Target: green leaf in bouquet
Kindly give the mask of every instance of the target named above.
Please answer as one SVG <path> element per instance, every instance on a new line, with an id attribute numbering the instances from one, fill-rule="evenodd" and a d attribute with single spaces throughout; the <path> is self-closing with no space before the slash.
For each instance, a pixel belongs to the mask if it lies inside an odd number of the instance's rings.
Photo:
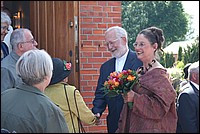
<path id="1" fill-rule="evenodd" d="M 125 85 L 126 87 L 130 87 L 131 86 L 131 82 L 127 82 Z"/>
<path id="2" fill-rule="evenodd" d="M 110 97 L 114 97 L 118 95 L 119 94 L 115 91 L 110 91 L 106 94 Z"/>

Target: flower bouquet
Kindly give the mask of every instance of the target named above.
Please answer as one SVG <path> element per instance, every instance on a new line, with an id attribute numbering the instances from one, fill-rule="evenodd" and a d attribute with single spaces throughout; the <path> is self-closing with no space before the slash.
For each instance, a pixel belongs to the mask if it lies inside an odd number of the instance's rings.
<path id="1" fill-rule="evenodd" d="M 139 78 L 137 73 L 135 71 L 128 69 L 129 70 L 124 70 L 120 72 L 114 72 L 110 73 L 109 77 L 108 75 L 108 80 L 104 82 L 104 84 L 103 88 L 101 88 L 105 93 L 105 95 L 108 95 L 110 97 L 114 97 L 120 94 L 122 94 L 126 95 L 128 91 L 129 92 L 132 89 L 135 84 L 138 83 L 138 78 Z M 128 103 L 129 107 L 132 108 L 133 103 Z"/>

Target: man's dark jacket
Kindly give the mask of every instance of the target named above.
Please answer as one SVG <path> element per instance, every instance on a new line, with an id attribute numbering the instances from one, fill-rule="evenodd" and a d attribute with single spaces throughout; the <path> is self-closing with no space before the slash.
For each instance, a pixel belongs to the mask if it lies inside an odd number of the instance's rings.
<path id="1" fill-rule="evenodd" d="M 98 80 L 98 84 L 95 93 L 95 97 L 93 101 L 93 106 L 92 111 L 94 114 L 99 113 L 102 115 L 102 114 L 105 110 L 107 105 L 108 105 L 108 109 L 107 124 L 108 133 L 113 133 L 117 130 L 118 126 L 118 122 L 123 105 L 123 99 L 121 95 L 115 96 L 117 97 L 112 97 L 104 96 L 104 91 L 99 89 L 102 88 L 104 83 L 107 79 L 110 74 L 110 73 L 115 71 L 115 62 L 116 58 L 113 58 L 107 61 L 103 64 L 102 65 L 100 69 L 100 75 Z M 129 50 L 125 64 L 123 68 L 123 70 L 131 69 L 136 71 L 138 68 L 138 67 L 142 66 L 142 62 L 138 59 L 136 54 L 134 51 L 130 50 Z"/>

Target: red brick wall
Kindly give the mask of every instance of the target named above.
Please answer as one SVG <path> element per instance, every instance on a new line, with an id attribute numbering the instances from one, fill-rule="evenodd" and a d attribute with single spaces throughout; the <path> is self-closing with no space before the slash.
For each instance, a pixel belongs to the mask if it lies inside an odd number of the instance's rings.
<path id="1" fill-rule="evenodd" d="M 80 4 L 79 30 L 80 28 L 80 48 L 79 46 L 80 54 L 80 90 L 85 102 L 90 109 L 93 107 L 92 102 L 93 101 L 99 75 L 99 70 L 102 63 L 111 58 L 111 56 L 107 49 L 104 45 L 104 34 L 105 30 L 111 26 L 112 26 L 116 25 L 121 26 L 121 1 L 80 1 L 79 6 Z M 87 133 L 107 133 L 107 127 L 106 123 L 107 109 L 103 114 L 101 118 L 102 124 L 98 126 L 93 126 L 84 124 L 84 128 Z"/>

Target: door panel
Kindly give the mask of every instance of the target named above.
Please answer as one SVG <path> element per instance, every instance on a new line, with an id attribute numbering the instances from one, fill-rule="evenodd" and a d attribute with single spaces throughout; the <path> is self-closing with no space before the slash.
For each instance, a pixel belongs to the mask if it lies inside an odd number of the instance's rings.
<path id="1" fill-rule="evenodd" d="M 52 57 L 56 57 L 67 60 L 72 62 L 73 68 L 72 72 L 69 77 L 69 83 L 76 86 L 79 90 L 79 62 L 78 51 L 75 50 L 78 48 L 78 36 L 75 35 L 79 35 L 78 30 L 78 25 L 79 24 L 75 25 L 77 21 L 75 22 L 78 16 L 78 1 L 30 1 L 30 28 L 35 38 L 38 43 L 38 48 L 41 49 L 45 49 Z"/>

